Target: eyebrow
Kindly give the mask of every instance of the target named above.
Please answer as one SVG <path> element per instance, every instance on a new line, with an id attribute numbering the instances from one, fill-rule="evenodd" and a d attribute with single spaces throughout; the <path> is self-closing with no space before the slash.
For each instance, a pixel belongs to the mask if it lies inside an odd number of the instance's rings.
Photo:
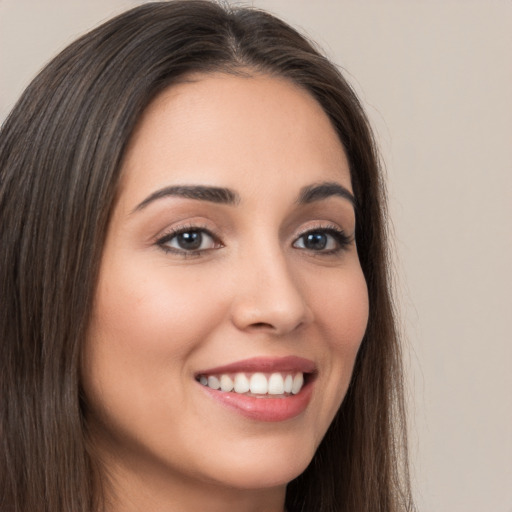
<path id="1" fill-rule="evenodd" d="M 211 202 L 221 204 L 234 205 L 240 203 L 240 198 L 237 193 L 227 188 L 209 186 L 195 185 L 181 185 L 166 187 L 156 191 L 150 195 L 135 207 L 132 213 L 141 210 L 151 203 L 162 198 L 172 196 Z"/>
<path id="2" fill-rule="evenodd" d="M 354 208 L 356 205 L 356 200 L 353 194 L 348 189 L 336 182 L 322 182 L 322 183 L 306 186 L 301 189 L 298 200 L 298 204 L 307 204 L 328 198 L 332 196 L 337 196 L 348 200 Z"/>
<path id="3" fill-rule="evenodd" d="M 141 210 L 153 202 L 162 198 L 169 197 L 180 197 L 184 198 L 211 202 L 219 204 L 234 205 L 239 204 L 241 200 L 238 193 L 228 188 L 220 187 L 197 185 L 179 185 L 177 186 L 169 186 L 158 190 L 151 194 L 135 207 L 131 213 Z M 341 197 L 347 200 L 355 207 L 356 201 L 354 196 L 346 187 L 334 182 L 324 182 L 319 184 L 310 185 L 302 188 L 299 194 L 297 201 L 298 205 L 308 204 L 335 196 Z"/>

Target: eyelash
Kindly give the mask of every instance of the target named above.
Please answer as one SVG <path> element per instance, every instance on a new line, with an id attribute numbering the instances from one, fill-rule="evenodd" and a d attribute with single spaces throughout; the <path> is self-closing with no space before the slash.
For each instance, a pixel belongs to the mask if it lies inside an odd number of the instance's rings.
<path id="1" fill-rule="evenodd" d="M 182 234 L 189 233 L 198 233 L 205 234 L 210 237 L 218 248 L 223 247 L 218 236 L 205 226 L 195 225 L 189 225 L 176 228 L 172 228 L 162 236 L 156 240 L 156 245 L 160 247 L 164 252 L 176 254 L 183 257 L 190 257 L 199 256 L 203 253 L 213 249 L 186 250 L 174 248 L 167 245 L 165 245 L 176 237 Z"/>
<path id="2" fill-rule="evenodd" d="M 353 240 L 352 237 L 348 236 L 342 229 L 334 225 L 328 225 L 326 226 L 320 226 L 306 230 L 299 235 L 294 243 L 308 235 L 317 234 L 329 235 L 333 238 L 336 244 L 335 248 L 328 250 L 324 250 L 320 251 L 310 250 L 312 253 L 316 253 L 316 255 L 335 255 L 347 249 Z"/>
<path id="3" fill-rule="evenodd" d="M 156 245 L 167 253 L 172 253 L 184 257 L 194 257 L 201 256 L 204 252 L 223 247 L 220 237 L 204 226 L 196 225 L 189 225 L 171 229 L 162 236 L 156 240 Z M 308 235 L 317 234 L 321 234 L 331 236 L 334 240 L 336 244 L 335 248 L 328 250 L 321 250 L 317 251 L 304 247 L 304 250 L 321 255 L 334 255 L 346 249 L 352 243 L 353 239 L 346 234 L 343 230 L 333 224 L 326 226 L 320 226 L 308 229 L 299 234 L 293 243 L 294 248 L 297 242 Z M 198 233 L 205 234 L 212 239 L 216 246 L 212 248 L 192 250 L 180 249 L 175 248 L 165 245 L 178 236 L 186 233 Z"/>

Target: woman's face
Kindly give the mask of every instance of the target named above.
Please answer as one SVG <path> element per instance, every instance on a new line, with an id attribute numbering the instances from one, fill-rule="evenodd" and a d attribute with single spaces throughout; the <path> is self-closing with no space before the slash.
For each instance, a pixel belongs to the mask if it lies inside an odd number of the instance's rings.
<path id="1" fill-rule="evenodd" d="M 216 74 L 198 75 L 163 92 L 145 112 L 132 139 L 124 161 L 122 183 L 109 228 L 103 254 L 89 335 L 84 351 L 82 378 L 88 407 L 87 418 L 97 451 L 115 478 L 131 492 L 142 480 L 155 487 L 164 481 L 169 488 L 219 488 L 237 490 L 280 489 L 306 468 L 344 397 L 367 322 L 368 310 L 367 290 L 354 242 L 355 220 L 348 163 L 342 146 L 323 109 L 309 94 L 285 80 L 265 76 L 245 77 Z"/>

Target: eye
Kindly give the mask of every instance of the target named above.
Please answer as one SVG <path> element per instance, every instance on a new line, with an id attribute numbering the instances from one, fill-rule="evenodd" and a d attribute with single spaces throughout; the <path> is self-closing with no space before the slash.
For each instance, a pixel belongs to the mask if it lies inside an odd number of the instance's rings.
<path id="1" fill-rule="evenodd" d="M 190 227 L 173 230 L 157 240 L 157 245 L 167 252 L 171 252 L 185 254 L 196 254 L 208 250 L 220 247 L 220 244 L 214 235 L 204 228 Z"/>
<path id="2" fill-rule="evenodd" d="M 350 244 L 351 240 L 341 229 L 331 227 L 327 228 L 321 228 L 308 231 L 304 233 L 294 242 L 293 246 L 297 248 L 315 252 L 330 254 L 335 253 L 345 248 Z"/>

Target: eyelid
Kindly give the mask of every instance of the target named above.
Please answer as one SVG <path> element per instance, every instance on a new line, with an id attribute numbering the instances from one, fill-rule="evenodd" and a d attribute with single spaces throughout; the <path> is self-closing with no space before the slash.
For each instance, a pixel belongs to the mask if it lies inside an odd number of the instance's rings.
<path id="1" fill-rule="evenodd" d="M 323 251 L 322 250 L 316 251 L 305 247 L 300 249 L 320 255 L 324 255 L 335 254 L 346 249 L 350 244 L 354 242 L 354 236 L 347 235 L 344 229 L 335 224 L 330 223 L 328 224 L 321 224 L 309 226 L 300 231 L 295 237 L 292 245 L 295 246 L 296 242 L 308 234 L 318 232 L 323 232 L 333 237 L 338 245 L 339 246 L 334 249 Z"/>
<path id="2" fill-rule="evenodd" d="M 183 225 L 175 226 L 168 229 L 154 239 L 154 244 L 166 253 L 170 253 L 185 257 L 198 256 L 206 252 L 223 247 L 223 245 L 218 234 L 212 229 L 202 224 L 194 223 L 190 223 Z M 207 235 L 215 242 L 216 247 L 205 249 L 189 250 L 174 248 L 165 244 L 180 234 L 193 231 L 205 233 Z"/>
<path id="3" fill-rule="evenodd" d="M 153 241 L 154 245 L 165 252 L 184 257 L 200 256 L 204 253 L 225 247 L 219 235 L 215 230 L 201 222 L 186 222 L 188 223 L 173 226 L 156 236 Z M 330 222 L 326 224 L 320 222 L 317 224 L 310 224 L 303 228 L 294 237 L 292 246 L 298 249 L 321 256 L 322 255 L 333 255 L 346 249 L 354 240 L 354 235 L 350 236 L 346 234 L 345 230 L 338 225 Z M 188 232 L 202 232 L 212 239 L 215 246 L 203 249 L 184 249 L 170 246 L 166 244 L 178 235 Z M 321 232 L 332 237 L 336 244 L 336 248 L 324 250 L 321 249 L 317 250 L 306 247 L 300 247 L 296 245 L 300 239 L 309 234 Z"/>

